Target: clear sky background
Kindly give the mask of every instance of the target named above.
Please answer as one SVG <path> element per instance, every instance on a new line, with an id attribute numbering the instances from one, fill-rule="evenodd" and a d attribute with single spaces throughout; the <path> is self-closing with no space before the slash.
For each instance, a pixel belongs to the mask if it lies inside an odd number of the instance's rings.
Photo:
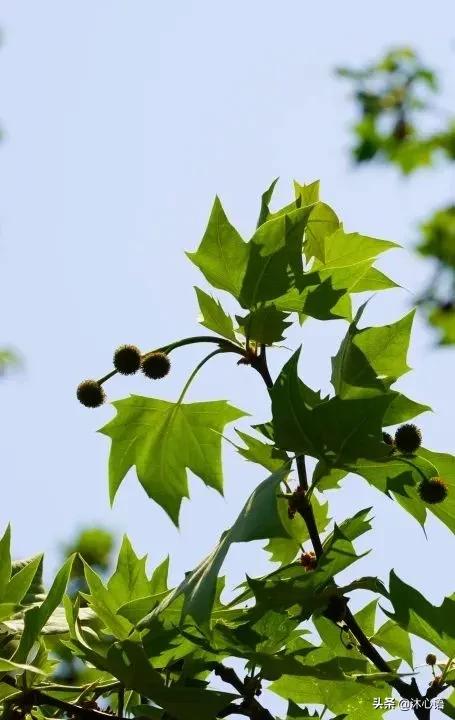
<path id="1" fill-rule="evenodd" d="M 184 501 L 178 532 L 161 509 L 148 500 L 132 472 L 122 487 L 113 509 L 109 509 L 107 489 L 108 438 L 95 433 L 114 413 L 109 405 L 92 412 L 77 404 L 74 390 L 82 378 L 100 376 L 110 369 L 112 352 L 120 343 L 133 342 L 145 350 L 198 331 L 194 284 L 207 285 L 183 253 L 199 244 L 215 193 L 219 194 L 233 223 L 247 237 L 253 232 L 260 194 L 275 176 L 281 176 L 276 202 L 290 198 L 292 178 L 305 182 L 321 178 L 323 199 L 333 205 L 348 229 L 396 241 L 409 250 L 417 238 L 417 220 L 454 197 L 453 174 L 443 166 L 436 172 L 423 171 L 406 181 L 390 168 L 353 169 L 348 156 L 349 126 L 355 116 L 347 85 L 332 75 L 336 64 L 361 65 L 398 43 L 414 45 L 443 78 L 443 106 L 453 108 L 455 42 L 453 2 L 436 0 L 432 4 L 386 1 L 369 7 L 355 1 L 307 3 L 302 0 L 156 3 L 81 0 L 77 3 L 3 1 L 0 16 L 5 42 L 0 54 L 1 119 L 6 136 L 0 148 L 0 288 L 2 307 L 0 344 L 17 347 L 25 359 L 25 371 L 1 382 L 0 420 L 2 429 L 0 526 L 12 521 L 16 557 L 44 550 L 49 554 L 48 570 L 56 567 L 56 547 L 83 525 L 97 522 L 129 535 L 139 553 L 149 552 L 153 565 L 170 551 L 175 583 L 212 548 L 222 530 L 230 524 L 264 473 L 243 462 L 229 447 L 225 447 L 225 499 L 191 477 L 191 502 Z M 441 558 L 454 543 L 444 526 L 429 519 L 427 542 L 417 523 L 393 503 L 352 477 L 339 493 L 330 493 L 336 520 L 373 504 L 378 527 L 357 544 L 375 551 L 355 566 L 355 574 L 376 572 L 386 578 L 392 565 L 403 579 L 425 590 L 433 603 L 454 590 L 454 577 Z M 410 396 L 435 408 L 419 420 L 427 448 L 453 451 L 453 350 L 434 349 L 434 336 L 418 318 L 409 360 L 414 370 L 399 383 Z M 259 377 L 227 358 L 216 358 L 191 388 L 190 399 L 228 399 L 260 420 L 268 419 L 266 396 Z M 369 304 L 367 323 L 386 323 L 403 315 L 432 269 L 407 250 L 392 252 L 380 265 L 409 291 L 388 291 Z M 302 374 L 308 384 L 329 390 L 330 360 L 347 328 L 345 322 L 309 323 L 290 337 L 294 345 L 303 342 Z M 111 400 L 133 392 L 174 400 L 201 352 L 175 352 L 171 376 L 159 383 L 133 378 L 115 378 L 107 387 Z M 267 570 L 266 556 L 255 543 L 234 548 L 225 566 L 232 583 Z M 270 360 L 274 372 L 287 360 L 288 352 L 275 350 Z"/>

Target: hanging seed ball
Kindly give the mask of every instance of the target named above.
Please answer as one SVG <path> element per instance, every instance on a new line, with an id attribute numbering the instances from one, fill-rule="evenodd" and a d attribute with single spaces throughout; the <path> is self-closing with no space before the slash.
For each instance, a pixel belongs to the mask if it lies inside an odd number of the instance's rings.
<path id="1" fill-rule="evenodd" d="M 317 560 L 314 551 L 308 551 L 310 552 L 305 552 L 301 554 L 300 559 L 300 564 L 304 567 L 306 572 L 312 571 L 316 568 Z"/>
<path id="2" fill-rule="evenodd" d="M 388 433 L 387 432 L 383 432 L 382 435 L 383 442 L 390 446 L 394 446 L 394 440 L 392 436 Z"/>
<path id="3" fill-rule="evenodd" d="M 141 352 L 135 345 L 122 345 L 114 352 L 113 362 L 115 369 L 120 373 L 124 375 L 130 375 L 136 373 L 139 369 L 141 365 Z"/>
<path id="4" fill-rule="evenodd" d="M 436 504 L 444 501 L 448 494 L 448 488 L 446 482 L 440 477 L 435 477 L 428 480 L 423 480 L 418 487 L 418 491 L 421 499 L 428 504 Z"/>
<path id="5" fill-rule="evenodd" d="M 431 666 L 434 666 L 436 663 L 437 659 L 435 654 L 431 653 L 427 655 L 426 659 L 426 663 Z"/>
<path id="6" fill-rule="evenodd" d="M 395 434 L 395 444 L 399 451 L 403 453 L 410 454 L 414 453 L 420 446 L 422 441 L 422 434 L 419 428 L 413 424 L 405 424 L 398 428 Z"/>
<path id="7" fill-rule="evenodd" d="M 79 402 L 85 406 L 85 407 L 94 408 L 98 407 L 103 404 L 106 396 L 103 388 L 98 381 L 89 379 L 91 380 L 86 380 L 80 383 L 77 389 L 76 395 Z"/>
<path id="8" fill-rule="evenodd" d="M 169 373 L 170 367 L 170 361 L 166 353 L 160 352 L 155 352 L 145 357 L 141 363 L 141 369 L 145 376 L 152 379 L 160 379 L 165 377 Z"/>

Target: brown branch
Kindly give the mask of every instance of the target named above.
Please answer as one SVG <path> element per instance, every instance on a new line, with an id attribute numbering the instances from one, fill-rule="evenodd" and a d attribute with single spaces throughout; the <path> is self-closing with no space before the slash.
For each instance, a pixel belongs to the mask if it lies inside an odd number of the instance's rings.
<path id="1" fill-rule="evenodd" d="M 221 663 L 215 663 L 214 668 L 215 675 L 221 678 L 222 681 L 233 686 L 245 700 L 239 705 L 231 704 L 217 715 L 221 718 L 226 717 L 231 714 L 239 714 L 247 716 L 252 720 L 275 720 L 269 711 L 265 708 L 253 697 L 251 697 L 246 685 L 237 674 L 234 669 L 225 666 Z"/>
<path id="2" fill-rule="evenodd" d="M 61 710 L 71 717 L 76 717 L 82 720 L 112 720 L 112 714 L 101 711 L 93 708 L 75 704 L 53 697 L 37 689 L 30 689 L 23 692 L 18 696 L 11 698 L 11 706 L 18 706 L 22 708 L 29 708 L 43 706 L 51 706 Z M 121 717 L 121 720 L 128 720 L 127 718 Z M 5 677 L 2 681 L 5 682 Z"/>

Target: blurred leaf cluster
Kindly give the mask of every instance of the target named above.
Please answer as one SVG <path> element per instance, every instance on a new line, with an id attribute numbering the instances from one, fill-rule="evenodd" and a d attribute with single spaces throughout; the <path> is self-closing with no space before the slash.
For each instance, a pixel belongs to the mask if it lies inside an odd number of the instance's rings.
<path id="1" fill-rule="evenodd" d="M 352 154 L 356 163 L 380 161 L 397 166 L 406 176 L 423 167 L 433 166 L 438 160 L 453 162 L 455 158 L 455 119 L 437 105 L 439 82 L 435 72 L 424 64 L 415 51 L 409 48 L 398 48 L 389 52 L 380 60 L 361 69 L 339 68 L 337 74 L 353 84 L 355 100 L 360 117 L 354 124 Z M 455 344 L 455 206 L 451 204 L 437 209 L 434 214 L 420 225 L 420 240 L 417 245 L 418 252 L 432 260 L 435 267 L 432 278 L 419 299 L 419 304 L 424 307 L 429 321 L 439 332 L 440 345 Z"/>

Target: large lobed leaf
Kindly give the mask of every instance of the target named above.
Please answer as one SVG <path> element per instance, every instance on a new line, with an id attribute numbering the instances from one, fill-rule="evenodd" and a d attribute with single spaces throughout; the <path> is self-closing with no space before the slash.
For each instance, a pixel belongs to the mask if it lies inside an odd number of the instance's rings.
<path id="1" fill-rule="evenodd" d="M 117 411 L 117 416 L 99 431 L 112 439 L 109 463 L 109 481 L 110 497 L 112 502 L 122 481 L 131 467 L 135 466 L 138 478 L 148 496 L 155 500 L 177 525 L 182 498 L 188 497 L 187 468 L 210 486 L 222 493 L 221 434 L 225 425 L 245 415 L 224 400 L 186 404 L 180 402 L 174 403 L 135 395 L 113 403 Z"/>

